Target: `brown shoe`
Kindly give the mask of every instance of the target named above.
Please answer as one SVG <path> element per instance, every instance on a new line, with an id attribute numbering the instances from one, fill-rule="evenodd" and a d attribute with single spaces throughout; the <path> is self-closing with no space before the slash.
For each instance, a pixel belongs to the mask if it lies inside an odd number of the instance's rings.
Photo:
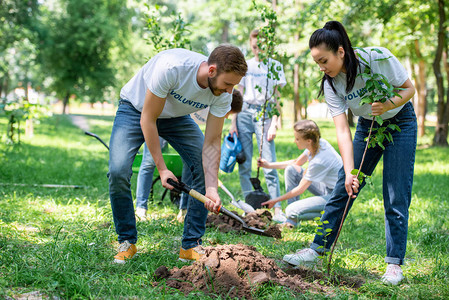
<path id="1" fill-rule="evenodd" d="M 130 241 L 125 241 L 119 245 L 118 249 L 118 253 L 114 258 L 114 263 L 125 264 L 126 260 L 130 259 L 136 254 L 137 250 L 135 244 L 132 244 L 128 242 Z"/>
<path id="2" fill-rule="evenodd" d="M 201 246 L 197 246 L 193 248 L 191 248 L 186 250 L 181 247 L 179 255 L 179 260 L 183 261 L 184 262 L 195 261 L 199 261 L 200 259 L 205 253 L 202 247 Z"/>

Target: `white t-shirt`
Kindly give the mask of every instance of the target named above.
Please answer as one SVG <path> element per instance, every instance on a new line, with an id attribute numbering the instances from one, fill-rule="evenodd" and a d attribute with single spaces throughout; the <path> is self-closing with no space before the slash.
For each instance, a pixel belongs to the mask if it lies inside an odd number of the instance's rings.
<path id="1" fill-rule="evenodd" d="M 373 119 L 369 115 L 371 112 L 371 105 L 365 104 L 362 106 L 359 105 L 361 98 L 366 92 L 365 86 L 367 82 L 360 76 L 356 77 L 353 89 L 348 93 L 346 93 L 346 74 L 341 72 L 333 79 L 333 84 L 337 92 L 335 94 L 327 79 L 324 84 L 324 93 L 327 104 L 332 117 L 342 114 L 348 108 L 357 116 L 361 116 L 367 119 Z M 355 50 L 359 53 L 369 62 L 369 53 L 371 53 L 371 68 L 374 73 L 379 73 L 384 75 L 389 83 L 396 87 L 402 86 L 408 78 L 407 72 L 395 56 L 394 57 L 388 49 L 380 47 L 367 47 L 363 49 L 368 53 Z M 386 112 L 380 116 L 384 119 L 388 119 L 393 117 L 399 112 L 403 105 Z M 365 71 L 365 65 L 361 61 L 361 72 Z M 382 51 L 382 54 L 370 50 L 376 48 Z M 389 57 L 391 58 L 377 62 L 376 59 L 386 58 Z"/>
<path id="2" fill-rule="evenodd" d="M 321 138 L 319 142 L 320 146 L 319 150 L 313 158 L 310 153 L 307 149 L 303 152 L 308 158 L 309 164 L 306 172 L 304 178 L 307 180 L 314 182 L 321 182 L 326 184 L 329 189 L 334 189 L 336 183 L 338 178 L 338 172 L 343 165 L 342 159 L 336 151 L 329 142 Z"/>
<path id="3" fill-rule="evenodd" d="M 207 57 L 203 55 L 184 49 L 170 49 L 159 53 L 148 61 L 139 71 L 122 89 L 120 93 L 121 98 L 130 101 L 137 110 L 142 111 L 143 106 L 147 89 L 160 98 L 166 98 L 166 102 L 163 110 L 158 118 L 172 118 L 187 115 L 203 109 L 208 108 L 213 115 L 219 117 L 223 117 L 231 108 L 232 95 L 228 93 L 224 93 L 219 96 L 214 96 L 209 87 L 205 88 L 201 88 L 197 81 L 197 74 L 201 63 L 207 61 Z"/>
<path id="4" fill-rule="evenodd" d="M 248 103 L 258 105 L 263 105 L 265 101 L 267 82 L 268 66 L 262 62 L 258 62 L 255 58 L 253 58 L 247 61 L 248 69 L 246 76 L 242 78 L 241 82 L 238 84 L 245 88 L 244 91 L 243 100 Z M 278 86 L 282 87 L 285 86 L 286 82 L 282 64 L 276 60 L 270 59 L 270 65 L 275 64 L 274 68 L 278 73 L 279 79 L 272 78 L 268 79 L 268 91 L 267 96 L 271 98 L 273 91 L 274 87 Z M 261 87 L 261 92 L 255 87 L 257 86 Z"/>
<path id="5" fill-rule="evenodd" d="M 191 115 L 192 119 L 198 124 L 204 124 L 206 123 L 209 112 L 209 108 L 208 108 L 192 113 Z"/>

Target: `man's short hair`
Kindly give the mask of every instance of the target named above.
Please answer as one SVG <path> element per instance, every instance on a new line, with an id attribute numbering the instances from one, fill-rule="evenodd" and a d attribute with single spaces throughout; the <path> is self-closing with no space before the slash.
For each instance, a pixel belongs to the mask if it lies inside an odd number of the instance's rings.
<path id="1" fill-rule="evenodd" d="M 224 73 L 233 72 L 241 76 L 245 76 L 248 68 L 243 54 L 238 47 L 228 44 L 222 44 L 215 48 L 210 55 L 208 59 L 208 65 L 216 64 L 217 68 L 217 75 Z"/>
<path id="2" fill-rule="evenodd" d="M 235 89 L 234 89 L 232 94 L 231 111 L 233 113 L 237 113 L 241 112 L 243 103 L 243 99 L 242 95 L 239 90 Z"/>

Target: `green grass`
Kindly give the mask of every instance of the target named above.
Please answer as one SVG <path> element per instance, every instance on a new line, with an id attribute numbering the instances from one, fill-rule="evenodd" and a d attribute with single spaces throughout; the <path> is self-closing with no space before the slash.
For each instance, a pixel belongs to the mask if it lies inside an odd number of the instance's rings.
<path id="1" fill-rule="evenodd" d="M 100 143 L 72 125 L 68 117 L 56 115 L 35 125 L 35 136 L 31 138 L 22 137 L 21 145 L 7 145 L 5 137 L 6 120 L 0 117 L 0 184 L 0 203 L 0 297 L 11 296 L 37 291 L 49 296 L 75 299 L 98 298 L 131 298 L 168 299 L 185 297 L 177 291 L 153 286 L 155 270 L 163 264 L 169 268 L 184 266 L 177 259 L 183 227 L 175 221 L 177 210 L 166 197 L 163 203 L 149 206 L 152 219 L 146 223 L 138 223 L 139 239 L 138 246 L 139 256 L 126 265 L 115 265 L 111 263 L 116 247 L 116 239 L 109 202 L 107 178 L 108 151 Z M 432 138 L 432 128 L 428 128 L 429 135 L 419 140 L 420 146 L 416 157 L 415 176 L 410 214 L 407 262 L 403 269 L 406 279 L 400 286 L 390 287 L 380 284 L 379 279 L 384 270 L 385 242 L 381 184 L 382 180 L 382 164 L 373 175 L 373 186 L 366 187 L 350 212 L 337 245 L 333 268 L 338 275 L 363 277 L 367 282 L 357 290 L 340 285 L 328 284 L 326 293 L 318 294 L 295 295 L 282 287 L 268 286 L 258 289 L 253 296 L 259 299 L 326 298 L 330 295 L 338 299 L 371 298 L 449 299 L 449 201 L 448 185 L 449 181 L 449 148 L 422 147 Z M 255 246 L 259 252 L 280 262 L 283 255 L 308 245 L 313 238 L 315 224 L 311 221 L 302 223 L 300 228 L 284 231 L 282 240 L 278 241 L 252 235 L 225 234 L 209 228 L 204 237 L 204 245 L 244 243 Z M 277 136 L 277 160 L 290 159 L 300 154 L 293 142 L 291 126 L 286 125 Z M 91 131 L 108 141 L 113 117 L 87 116 Z M 242 199 L 237 171 L 231 174 L 220 174 L 220 178 L 236 198 Z M 336 147 L 335 131 L 332 122 L 319 120 L 322 135 Z M 46 188 L 32 184 L 80 185 L 86 188 Z M 155 190 L 155 199 L 159 200 L 163 190 L 158 183 Z M 225 206 L 229 206 L 229 197 L 220 191 Z M 209 297 L 196 293 L 186 297 L 193 299 Z M 282 190 L 284 183 L 282 170 L 280 176 Z M 136 175 L 132 180 L 134 191 Z"/>

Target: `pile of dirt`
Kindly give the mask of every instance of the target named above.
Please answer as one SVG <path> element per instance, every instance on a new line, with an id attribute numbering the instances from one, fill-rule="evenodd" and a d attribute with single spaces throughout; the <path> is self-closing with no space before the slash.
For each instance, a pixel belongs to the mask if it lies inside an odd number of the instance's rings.
<path id="1" fill-rule="evenodd" d="M 164 266 L 159 267 L 154 274 L 157 279 L 166 279 L 165 285 L 180 290 L 186 295 L 193 291 L 198 290 L 202 291 L 207 294 L 221 295 L 227 298 L 242 298 L 251 299 L 255 291 L 261 286 L 265 284 L 274 284 L 283 286 L 296 292 L 313 291 L 320 292 L 324 291 L 323 287 L 318 284 L 304 281 L 299 275 L 289 275 L 280 269 L 276 264 L 274 260 L 265 257 L 256 251 L 256 247 L 239 244 L 235 245 L 221 245 L 214 247 L 208 247 L 204 248 L 205 254 L 200 260 L 191 265 L 169 270 Z"/>
<path id="2" fill-rule="evenodd" d="M 262 229 L 267 233 L 272 236 L 276 238 L 282 238 L 281 231 L 277 225 L 270 225 L 272 219 L 272 215 L 269 211 L 262 209 L 257 209 L 256 211 L 249 213 L 244 217 L 241 217 L 245 222 L 248 226 L 257 228 Z M 243 233 L 241 223 L 225 215 L 221 214 L 209 214 L 207 218 L 206 226 L 212 226 L 217 227 L 219 231 L 223 232 L 238 231 Z M 237 215 L 237 211 L 232 211 L 233 213 Z"/>

